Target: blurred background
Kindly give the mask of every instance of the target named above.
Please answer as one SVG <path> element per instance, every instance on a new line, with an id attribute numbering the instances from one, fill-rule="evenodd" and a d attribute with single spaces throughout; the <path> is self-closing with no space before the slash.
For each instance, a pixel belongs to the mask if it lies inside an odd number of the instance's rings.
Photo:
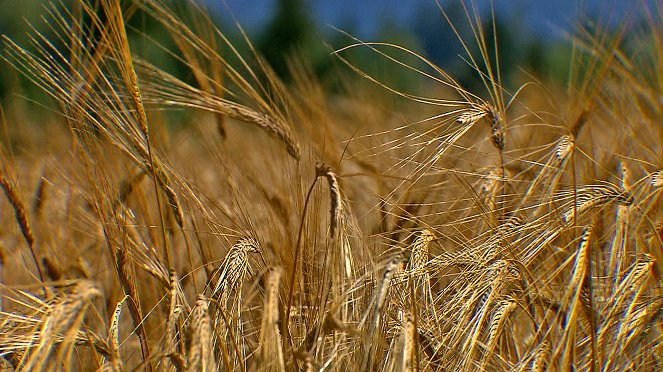
<path id="1" fill-rule="evenodd" d="M 332 51 L 359 41 L 375 41 L 395 43 L 418 53 L 444 69 L 471 90 L 477 83 L 476 74 L 468 65 L 465 52 L 453 29 L 445 18 L 444 12 L 463 39 L 468 41 L 470 52 L 476 53 L 464 6 L 472 6 L 472 2 L 452 0 L 210 0 L 201 0 L 200 5 L 207 8 L 221 29 L 233 40 L 243 39 L 237 25 L 241 25 L 255 47 L 285 80 L 289 80 L 288 59 L 294 55 L 303 58 L 323 83 L 333 86 L 332 76 L 338 75 L 339 60 L 332 55 Z M 633 27 L 647 22 L 646 5 L 653 9 L 655 0 L 630 1 L 572 0 L 543 1 L 531 0 L 480 0 L 475 2 L 485 28 L 487 37 L 492 40 L 494 29 L 498 36 L 501 73 L 508 86 L 524 74 L 545 80 L 564 81 L 572 50 L 569 34 L 580 26 L 620 32 L 619 27 L 626 19 Z M 45 27 L 38 17 L 44 14 L 44 0 L 0 0 L 0 32 L 25 46 L 29 44 L 26 35 L 29 22 L 42 31 Z M 352 64 L 398 87 L 412 83 L 412 79 L 401 75 L 396 66 L 388 66 L 366 50 L 354 52 L 349 58 Z M 155 38 L 167 48 L 171 45 L 165 34 L 159 32 L 159 25 L 145 17 L 138 16 L 131 19 L 133 26 Z M 144 48 L 150 60 L 162 60 L 175 74 L 186 74 L 186 70 L 157 48 Z M 20 85 L 14 70 L 3 68 L 0 72 L 0 96 L 5 97 L 10 88 Z M 185 0 L 170 2 L 177 9 L 185 9 Z M 491 14 L 496 22 L 493 29 Z M 66 8 L 68 0 L 61 0 Z M 633 34 L 635 42 L 640 35 Z"/>

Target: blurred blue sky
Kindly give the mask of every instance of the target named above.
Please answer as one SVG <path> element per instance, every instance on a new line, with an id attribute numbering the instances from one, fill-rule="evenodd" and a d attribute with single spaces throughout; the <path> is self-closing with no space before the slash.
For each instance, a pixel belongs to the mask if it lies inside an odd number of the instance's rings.
<path id="1" fill-rule="evenodd" d="M 580 0 L 494 0 L 495 12 L 506 19 L 518 19 L 525 31 L 547 38 L 560 36 L 563 30 L 567 30 L 582 15 L 590 19 L 605 17 L 617 23 L 630 13 L 638 15 L 644 2 L 652 3 L 656 0 L 626 0 L 622 1 Z M 431 11 L 439 13 L 435 0 L 303 0 L 320 25 L 329 25 L 343 29 L 351 29 L 354 35 L 363 39 L 375 36 L 377 29 L 386 22 L 393 22 L 407 29 L 415 26 L 422 11 Z M 251 31 L 260 30 L 272 13 L 277 0 L 207 0 L 210 5 L 224 14 L 228 14 L 227 8 L 232 12 L 242 26 Z M 490 11 L 490 0 L 477 0 L 477 4 L 484 11 Z M 460 0 L 440 0 L 443 7 Z M 444 22 L 441 15 L 439 21 Z"/>

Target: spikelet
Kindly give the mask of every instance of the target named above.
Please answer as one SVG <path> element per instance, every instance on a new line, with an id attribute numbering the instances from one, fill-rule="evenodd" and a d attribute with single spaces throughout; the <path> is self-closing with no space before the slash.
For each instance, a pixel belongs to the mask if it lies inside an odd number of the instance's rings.
<path id="1" fill-rule="evenodd" d="M 611 369 L 616 369 L 619 357 L 629 351 L 633 351 L 628 349 L 634 341 L 638 340 L 642 343 L 643 337 L 648 330 L 646 324 L 649 318 L 649 310 L 647 305 L 640 308 L 636 308 L 636 299 L 634 299 L 628 308 L 625 315 L 620 319 L 615 341 L 607 345 L 610 349 L 604 352 L 606 356 L 606 362 L 605 366 L 606 370 Z"/>
<path id="2" fill-rule="evenodd" d="M 593 226 L 590 225 L 584 229 L 578 243 L 578 247 L 576 252 L 572 275 L 560 300 L 561 305 L 569 308 L 570 318 L 566 323 L 572 325 L 565 330 L 566 334 L 571 334 L 574 338 L 575 323 L 573 323 L 576 317 L 577 309 L 582 297 L 584 288 L 583 283 L 585 282 L 589 267 L 589 253 Z"/>
<path id="3" fill-rule="evenodd" d="M 605 303 L 604 313 L 607 313 L 598 338 L 600 348 L 609 345 L 618 345 L 617 341 L 623 337 L 622 331 L 615 335 L 612 330 L 616 323 L 620 321 L 624 328 L 626 326 L 625 319 L 621 318 L 631 319 L 634 315 L 638 297 L 641 295 L 653 266 L 656 260 L 649 254 L 646 253 L 639 256 L 629 272 L 622 280 L 614 291 L 611 297 Z M 615 348 L 612 353 L 616 352 Z"/>
<path id="4" fill-rule="evenodd" d="M 500 113 L 492 107 L 493 106 L 488 105 L 489 115 L 488 114 L 491 131 L 491 141 L 496 148 L 500 151 L 504 150 L 505 143 L 504 134 L 504 125 L 502 117 Z"/>
<path id="5" fill-rule="evenodd" d="M 490 111 L 488 110 L 487 106 L 481 105 L 475 105 L 477 106 L 472 106 L 468 109 L 461 112 L 457 118 L 455 122 L 465 125 L 471 125 L 477 122 L 488 115 L 489 115 Z"/>
<path id="6" fill-rule="evenodd" d="M 592 225 L 584 229 L 582 236 L 581 235 L 576 256 L 576 260 L 572 277 L 569 288 L 573 289 L 576 288 L 580 288 L 582 282 L 585 278 L 585 274 L 588 266 L 588 254 L 590 243 L 590 239 L 592 232 Z"/>
<path id="7" fill-rule="evenodd" d="M 132 112 L 145 140 L 147 140 L 149 135 L 147 117 L 143 104 L 138 80 L 134 67 L 129 45 L 121 8 L 119 2 L 110 0 L 102 0 L 101 4 L 108 19 L 106 26 L 105 35 L 111 40 L 105 40 L 113 46 L 112 54 L 116 59 L 117 66 L 129 94 L 133 108 Z"/>
<path id="8" fill-rule="evenodd" d="M 472 262 L 482 265 L 492 261 L 501 255 L 504 246 L 508 245 L 508 240 L 518 234 L 526 222 L 519 216 L 512 216 L 491 232 L 491 235 L 485 238 L 479 237 L 478 245 L 455 256 L 453 260 L 463 260 Z"/>
<path id="9" fill-rule="evenodd" d="M 536 196 L 540 198 L 548 198 L 554 191 L 564 173 L 568 161 L 575 150 L 575 137 L 571 134 L 567 134 L 559 138 L 556 143 L 553 152 L 550 156 L 549 160 L 543 165 L 533 181 L 530 184 L 525 195 L 522 197 L 521 205 L 524 205 L 531 201 L 531 197 Z M 540 205 L 539 208 L 543 206 L 538 199 L 536 203 Z"/>
<path id="10" fill-rule="evenodd" d="M 256 125 L 284 144 L 289 154 L 296 159 L 300 159 L 300 149 L 290 127 L 280 113 L 276 112 L 273 101 L 261 97 L 260 91 L 267 88 L 263 87 L 258 88 L 243 75 L 233 69 L 228 62 L 219 53 L 215 42 L 209 42 L 198 35 L 161 1 L 151 0 L 143 0 L 138 4 L 174 36 L 180 50 L 186 49 L 195 50 L 202 60 L 212 65 L 226 67 L 223 75 L 235 83 L 240 91 L 226 96 L 249 96 L 264 112 L 256 111 L 248 107 L 223 98 L 222 93 L 227 90 L 227 86 L 218 87 L 218 77 L 209 77 L 195 76 L 199 82 L 206 80 L 201 87 L 209 84 L 211 89 L 198 89 L 142 60 L 136 62 L 144 79 L 144 92 L 147 100 L 168 105 L 200 109 L 230 117 Z M 213 25 L 209 31 L 218 34 L 234 55 L 244 62 L 243 58 L 220 32 Z M 216 35 L 210 39 L 216 40 Z M 253 71 L 248 72 L 254 76 Z M 266 69 L 260 62 L 262 68 Z M 221 90 L 216 94 L 217 89 Z"/>
<path id="11" fill-rule="evenodd" d="M 128 298 L 127 306 L 133 321 L 141 347 L 141 352 L 146 360 L 150 353 L 144 325 L 144 319 L 140 303 L 140 298 L 137 293 L 136 281 L 134 279 L 133 267 L 131 263 L 131 258 L 127 248 L 121 245 L 116 245 L 113 252 L 114 256 L 114 263 L 120 284 Z M 150 364 L 147 369 L 151 369 Z"/>
<path id="12" fill-rule="evenodd" d="M 506 296 L 506 298 L 498 302 L 495 307 L 489 327 L 488 342 L 488 351 L 493 350 L 506 321 L 511 313 L 517 308 L 517 304 L 514 298 L 510 296 Z"/>
<path id="13" fill-rule="evenodd" d="M 456 119 L 456 122 L 465 126 L 471 126 L 482 119 L 486 118 L 491 128 L 491 140 L 494 146 L 501 151 L 504 149 L 504 140 L 503 125 L 501 117 L 497 111 L 489 103 L 483 103 L 479 104 L 471 104 L 470 108 L 461 112 Z"/>
<path id="14" fill-rule="evenodd" d="M 198 89 L 187 84 L 173 76 L 142 61 L 141 71 L 151 79 L 147 80 L 145 92 L 148 97 L 148 101 L 173 106 L 196 108 L 234 118 L 244 122 L 253 124 L 264 130 L 284 145 L 289 155 L 298 160 L 301 156 L 299 146 L 287 124 L 280 119 L 268 113 L 256 111 L 246 106 L 218 97 L 211 93 Z"/>
<path id="15" fill-rule="evenodd" d="M 554 151 L 556 162 L 554 162 L 558 165 L 564 162 L 570 155 L 574 151 L 575 147 L 575 141 L 573 135 L 568 134 L 561 137 L 558 141 Z"/>
<path id="16" fill-rule="evenodd" d="M 109 344 L 113 353 L 113 357 L 116 357 L 119 361 L 119 351 L 120 341 L 119 326 L 122 307 L 127 297 L 126 295 L 122 300 L 117 303 L 111 319 L 111 323 L 109 327 Z"/>
<path id="17" fill-rule="evenodd" d="M 212 341 L 212 332 L 210 315 L 208 311 L 209 301 L 203 294 L 199 294 L 196 303 L 189 320 L 189 345 L 187 355 L 187 371 L 194 371 L 207 372 L 216 371 L 217 367 L 215 362 Z"/>
<path id="18" fill-rule="evenodd" d="M 462 318 L 459 318 L 457 326 L 464 331 L 463 337 L 452 340 L 454 346 L 462 350 L 463 364 L 473 363 L 475 350 L 479 345 L 483 344 L 481 336 L 490 316 L 490 312 L 497 300 L 510 291 L 514 281 L 519 281 L 521 275 L 509 260 L 499 259 L 489 264 L 487 268 L 482 268 L 478 277 L 474 276 L 466 277 L 465 280 L 471 280 L 471 284 L 464 288 L 457 298 L 461 307 L 459 313 Z"/>
<path id="19" fill-rule="evenodd" d="M 351 297 L 355 294 L 346 295 L 344 289 L 353 279 L 355 271 L 355 252 L 350 243 L 349 231 L 356 227 L 351 211 L 346 206 L 341 190 L 338 177 L 331 167 L 323 163 L 317 163 L 315 170 L 316 178 L 325 177 L 329 185 L 330 199 L 330 238 L 324 265 L 329 269 L 328 276 L 331 283 L 331 289 L 330 294 L 334 301 L 342 301 L 338 310 L 341 321 L 347 321 L 352 310 L 348 304 L 355 301 Z"/>
<path id="20" fill-rule="evenodd" d="M 659 187 L 663 187 L 663 171 L 659 170 L 654 172 L 650 174 L 650 185 L 657 188 Z"/>
<path id="21" fill-rule="evenodd" d="M 502 224 L 495 229 L 491 230 L 489 236 L 479 236 L 476 240 L 476 245 L 453 253 L 445 252 L 433 258 L 432 262 L 435 266 L 442 267 L 456 266 L 462 268 L 483 269 L 485 265 L 493 261 L 498 258 L 502 250 L 506 240 L 517 235 L 525 224 L 525 222 L 520 216 L 512 216 Z"/>
<path id="22" fill-rule="evenodd" d="M 410 312 L 405 310 L 398 310 L 398 317 L 399 323 L 395 328 L 399 328 L 398 337 L 392 337 L 389 348 L 385 360 L 383 370 L 390 371 L 414 371 L 416 367 L 415 350 L 415 338 L 417 334 L 413 318 Z"/>
<path id="23" fill-rule="evenodd" d="M 561 363 L 564 369 L 572 363 L 576 340 L 576 331 L 578 327 L 577 319 L 582 299 L 582 294 L 585 289 L 585 284 L 589 271 L 589 257 L 590 239 L 592 232 L 592 226 L 585 228 L 580 238 L 575 258 L 573 273 L 560 302 L 567 310 L 566 326 L 564 327 L 562 340 L 557 350 L 562 352 Z"/>
<path id="24" fill-rule="evenodd" d="M 427 268 L 429 260 L 429 244 L 436 238 L 429 229 L 422 229 L 416 236 L 416 237 L 409 247 L 411 252 L 405 271 L 414 289 L 415 298 L 410 300 L 418 302 L 425 312 L 436 310 L 429 305 L 433 303 L 433 296 L 431 292 L 430 276 Z"/>
<path id="25" fill-rule="evenodd" d="M 257 355 L 259 371 L 285 371 L 284 357 L 282 347 L 281 337 L 278 327 L 279 311 L 278 307 L 280 282 L 283 274 L 283 269 L 279 267 L 275 267 L 268 272 L 264 282 L 265 292 L 263 306 L 263 314 L 259 337 L 259 343 Z"/>

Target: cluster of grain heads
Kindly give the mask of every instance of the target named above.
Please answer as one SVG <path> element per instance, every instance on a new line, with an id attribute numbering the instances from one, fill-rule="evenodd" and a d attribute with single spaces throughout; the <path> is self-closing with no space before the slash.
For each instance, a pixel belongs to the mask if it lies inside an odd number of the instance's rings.
<path id="1" fill-rule="evenodd" d="M 101 295 L 98 285 L 90 281 L 81 280 L 72 283 L 54 298 L 49 301 L 45 301 L 30 293 L 23 291 L 15 291 L 15 296 L 5 298 L 20 308 L 12 312 L 1 312 L 0 317 L 4 332 L 0 340 L 0 352 L 4 358 L 12 363 L 12 367 L 18 370 L 44 370 L 59 366 L 66 368 L 72 368 L 75 363 L 76 346 L 83 343 L 93 343 L 84 325 L 84 320 L 88 309 L 93 299 Z M 102 348 L 107 351 L 107 346 Z"/>
<path id="2" fill-rule="evenodd" d="M 649 345 L 652 337 L 657 337 L 649 327 L 638 326 L 647 320 L 648 312 L 659 314 L 661 307 L 660 301 L 651 298 L 650 289 L 647 284 L 652 276 L 652 269 L 654 262 L 653 257 L 647 253 L 637 258 L 637 259 L 623 279 L 617 284 L 613 295 L 605 302 L 603 311 L 605 318 L 598 332 L 598 342 L 604 353 L 604 363 L 606 367 L 623 369 L 633 364 L 645 366 L 649 363 L 639 358 L 632 360 L 623 356 L 622 351 L 626 351 L 633 337 L 639 337 L 642 344 Z"/>
<path id="3" fill-rule="evenodd" d="M 663 365 L 661 334 L 661 194 L 663 178 L 655 151 L 637 143 L 619 144 L 606 137 L 625 137 L 620 129 L 579 130 L 601 125 L 605 97 L 612 97 L 612 87 L 588 96 L 587 109 L 572 126 L 557 122 L 577 109 L 542 107 L 524 88 L 513 94 L 505 91 L 490 56 L 480 23 L 473 23 L 483 60 L 469 58 L 489 92 L 485 100 L 461 87 L 443 71 L 419 58 L 442 77 L 435 78 L 459 97 L 423 98 L 400 94 L 431 105 L 435 111 L 406 102 L 399 113 L 378 120 L 361 110 L 384 111 L 354 96 L 350 99 L 330 97 L 302 70 L 293 86 L 279 81 L 249 43 L 250 61 L 205 17 L 190 25 L 160 0 L 137 0 L 126 7 L 116 0 L 80 1 L 76 11 L 48 7 L 55 41 L 35 32 L 32 50 L 5 38 L 5 59 L 49 93 L 61 107 L 70 131 L 60 157 L 67 160 L 72 147 L 79 160 L 33 183 L 27 170 L 3 165 L 0 184 L 9 203 L 0 204 L 19 223 L 0 228 L 0 252 L 18 252 L 3 258 L 0 352 L 12 369 L 50 369 L 212 371 L 359 370 L 363 371 L 504 370 L 653 370 Z M 127 19 L 137 10 L 165 27 L 196 81 L 183 80 L 134 55 L 142 43 L 130 43 Z M 190 124 L 159 137 L 159 108 L 191 109 Z M 660 112 L 624 100 L 621 107 L 634 117 L 647 115 L 646 123 L 660 122 Z M 378 146 L 356 142 L 346 123 L 362 116 L 363 141 L 385 140 Z M 218 141 L 206 134 L 209 121 L 218 124 L 223 137 L 241 136 L 241 142 Z M 31 209 L 23 201 L 19 184 L 37 188 Z M 246 151 L 266 133 L 264 145 L 276 141 L 275 151 Z M 67 260 L 93 261 L 78 276 L 71 273 Z M 22 257 L 26 241 L 38 269 Z M 312 162 L 315 158 L 342 160 L 336 166 Z M 332 141 L 349 138 L 342 154 Z M 319 118 L 326 119 L 325 136 L 318 136 Z M 318 92 L 319 98 L 298 93 L 301 89 Z M 611 85 L 609 73 L 595 83 Z M 235 120 L 253 125 L 234 127 Z"/>

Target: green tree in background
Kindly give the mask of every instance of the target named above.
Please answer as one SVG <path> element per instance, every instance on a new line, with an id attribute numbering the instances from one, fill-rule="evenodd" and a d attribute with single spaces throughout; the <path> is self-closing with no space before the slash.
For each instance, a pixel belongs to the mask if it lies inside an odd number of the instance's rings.
<path id="1" fill-rule="evenodd" d="M 286 79 L 290 76 L 288 73 L 287 58 L 295 53 L 301 53 L 310 54 L 317 49 L 315 45 L 316 25 L 311 19 L 309 11 L 302 0 L 278 0 L 274 15 L 264 30 L 258 42 L 258 50 L 267 60 L 278 75 Z"/>

